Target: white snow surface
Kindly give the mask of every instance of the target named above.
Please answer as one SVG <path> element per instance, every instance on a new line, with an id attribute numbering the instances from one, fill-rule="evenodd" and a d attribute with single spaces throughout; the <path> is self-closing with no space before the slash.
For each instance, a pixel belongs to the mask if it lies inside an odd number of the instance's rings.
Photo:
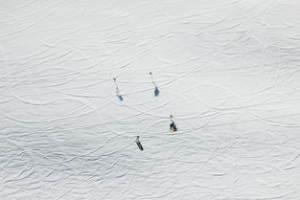
<path id="1" fill-rule="evenodd" d="M 123 200 L 149 200 L 153 199 L 174 200 L 300 200 L 300 11 L 300 0 L 223 0 L 178 0 L 144 1 L 132 0 L 121 1 L 113 0 L 1 0 L 0 7 L 0 200 L 53 200 L 64 199 Z M 178 128 L 177 132 L 169 131 L 171 114 Z M 135 142 L 137 134 L 145 151 L 140 151 Z M 122 102 L 116 95 L 116 84 L 122 97 Z M 160 92 L 158 96 L 154 95 L 155 83 Z"/>

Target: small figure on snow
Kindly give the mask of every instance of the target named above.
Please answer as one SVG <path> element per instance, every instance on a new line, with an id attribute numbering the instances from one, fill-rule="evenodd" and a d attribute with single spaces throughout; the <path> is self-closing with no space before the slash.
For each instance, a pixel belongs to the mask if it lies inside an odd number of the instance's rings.
<path id="1" fill-rule="evenodd" d="M 137 141 L 135 141 L 140 150 L 143 151 L 143 147 L 139 140 L 139 136 L 138 135 L 136 140 Z"/>
<path id="2" fill-rule="evenodd" d="M 171 115 L 170 116 L 171 122 L 170 127 L 170 131 L 171 129 L 174 133 L 175 132 L 177 131 L 177 127 L 176 127 L 175 123 L 172 118 L 174 117 Z"/>
<path id="3" fill-rule="evenodd" d="M 158 97 L 160 92 L 155 82 L 153 77 L 153 73 L 151 72 L 149 72 L 150 76 L 151 76 L 152 82 L 154 85 L 155 86 L 154 93 L 155 96 Z"/>
<path id="4" fill-rule="evenodd" d="M 118 100 L 123 101 L 124 100 L 122 95 L 121 95 L 118 87 L 116 78 L 113 78 L 113 79 L 115 83 L 116 91 L 116 96 L 120 99 Z"/>

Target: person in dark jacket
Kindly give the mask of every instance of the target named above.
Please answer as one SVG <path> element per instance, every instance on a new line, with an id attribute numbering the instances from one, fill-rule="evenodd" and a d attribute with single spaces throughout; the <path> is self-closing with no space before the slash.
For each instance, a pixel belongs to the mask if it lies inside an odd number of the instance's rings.
<path id="1" fill-rule="evenodd" d="M 177 127 L 176 127 L 175 123 L 172 118 L 174 117 L 171 115 L 170 116 L 171 122 L 170 126 L 170 130 L 174 131 L 173 132 L 177 131 Z"/>
<path id="2" fill-rule="evenodd" d="M 139 136 L 137 136 L 136 143 L 140 150 L 143 151 L 143 147 L 139 140 Z"/>

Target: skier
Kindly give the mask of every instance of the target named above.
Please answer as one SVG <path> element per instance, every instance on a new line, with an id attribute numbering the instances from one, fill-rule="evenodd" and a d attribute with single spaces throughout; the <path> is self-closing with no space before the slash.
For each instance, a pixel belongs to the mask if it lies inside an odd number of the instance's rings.
<path id="1" fill-rule="evenodd" d="M 136 140 L 137 141 L 135 141 L 140 150 L 143 151 L 143 147 L 139 140 L 139 136 L 138 135 Z"/>
<path id="2" fill-rule="evenodd" d="M 170 126 L 170 130 L 173 130 L 171 131 L 176 132 L 177 130 L 177 128 L 174 121 L 172 120 L 173 116 L 171 114 L 170 116 L 171 122 Z"/>

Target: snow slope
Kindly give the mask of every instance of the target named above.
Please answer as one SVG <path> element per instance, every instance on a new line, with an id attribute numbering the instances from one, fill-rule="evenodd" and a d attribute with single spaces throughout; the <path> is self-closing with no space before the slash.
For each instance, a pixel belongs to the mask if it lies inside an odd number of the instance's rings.
<path id="1" fill-rule="evenodd" d="M 1 0 L 0 5 L 0 200 L 93 199 L 130 200 L 134 199 L 229 200 L 264 199 L 296 200 L 300 199 L 300 30 L 300 2 L 296 0 L 256 0 L 252 1 L 227 0 L 223 1 L 209 0 L 116 1 L 92 0 Z M 169 129 L 171 113 L 179 130 L 172 133 Z M 138 134 L 145 151 L 140 151 L 134 142 Z M 116 85 L 123 100 L 116 97 Z M 159 91 L 158 97 L 154 95 L 155 83 Z"/>

